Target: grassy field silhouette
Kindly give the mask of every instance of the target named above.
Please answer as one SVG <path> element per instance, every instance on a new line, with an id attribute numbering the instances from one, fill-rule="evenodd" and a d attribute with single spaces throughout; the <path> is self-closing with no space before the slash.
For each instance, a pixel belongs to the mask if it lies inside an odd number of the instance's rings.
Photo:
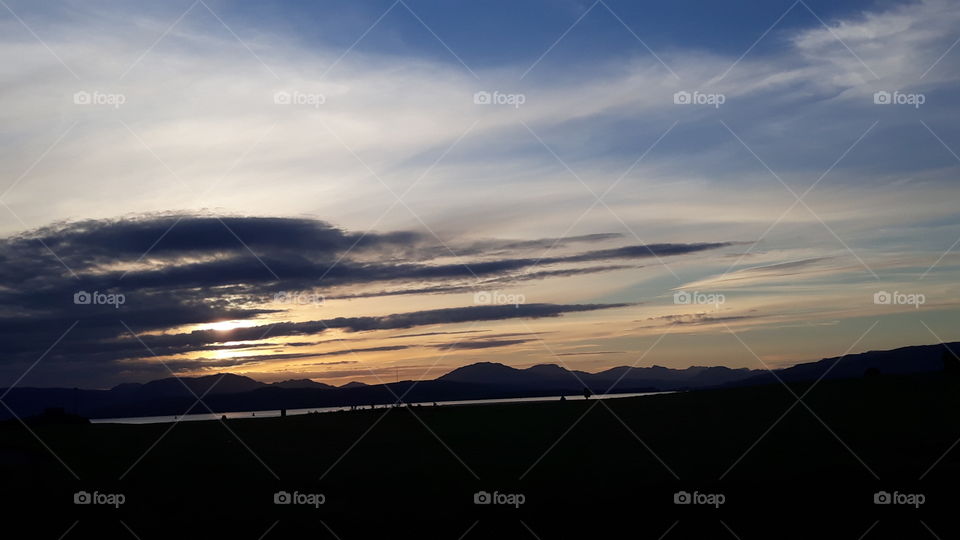
<path id="1" fill-rule="evenodd" d="M 948 504 L 960 463 L 949 450 L 960 434 L 960 380 L 940 374 L 823 382 L 816 386 L 797 384 L 788 388 L 776 385 L 600 401 L 380 409 L 279 418 L 138 425 L 35 426 L 35 431 L 49 446 L 52 454 L 18 423 L 3 428 L 4 474 L 10 484 L 8 508 L 41 503 L 54 512 L 44 525 L 54 537 L 75 522 L 91 535 L 105 534 L 121 520 L 142 538 L 162 537 L 179 529 L 211 528 L 230 537 L 258 537 L 271 527 L 270 535 L 309 530 L 335 539 L 336 529 L 375 532 L 457 538 L 473 526 L 472 535 L 498 537 L 528 534 L 550 539 L 580 526 L 594 534 L 614 534 L 626 525 L 643 537 L 657 537 L 665 531 L 718 535 L 727 527 L 740 534 L 770 532 L 767 523 L 788 519 L 790 535 L 831 526 L 837 537 L 859 537 L 875 519 L 908 531 L 923 524 L 942 531 L 954 525 L 935 518 Z M 72 503 L 77 491 L 125 494 L 124 505 L 96 508 Z M 875 492 L 924 493 L 922 506 L 873 504 Z M 675 504 L 676 493 L 724 495 L 722 504 Z M 275 504 L 276 493 L 298 494 L 300 502 Z M 475 504 L 479 492 L 500 496 L 498 502 Z M 590 522 L 566 522 L 557 515 L 587 515 Z M 322 504 L 309 505 L 308 494 L 322 494 Z M 522 505 L 507 496 L 522 494 Z M 80 478 L 75 479 L 54 454 Z"/>

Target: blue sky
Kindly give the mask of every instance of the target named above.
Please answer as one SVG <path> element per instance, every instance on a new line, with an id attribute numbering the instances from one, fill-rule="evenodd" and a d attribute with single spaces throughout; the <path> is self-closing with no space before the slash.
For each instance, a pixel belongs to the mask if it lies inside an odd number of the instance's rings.
<path id="1" fill-rule="evenodd" d="M 615 12 L 615 16 L 593 1 L 470 2 L 414 1 L 406 4 L 470 65 L 484 67 L 505 64 L 530 64 L 578 18 L 593 5 L 596 12 L 589 16 L 563 42 L 560 56 L 567 60 L 576 59 L 587 62 L 601 56 L 617 56 L 642 47 L 618 21 L 617 16 L 655 50 L 696 49 L 738 55 L 749 47 L 763 30 L 779 18 L 792 2 L 740 2 L 724 4 L 692 0 L 672 2 L 646 2 L 610 1 L 605 3 Z M 346 48 L 393 4 L 393 0 L 378 2 L 278 2 L 269 4 L 224 2 L 210 4 L 228 15 L 260 28 L 264 23 L 292 32 L 307 44 L 318 43 Z M 373 52 L 391 51 L 398 54 L 432 57 L 438 60 L 448 60 L 446 51 L 420 23 L 402 7 L 384 17 L 385 30 L 371 34 L 358 45 L 358 50 Z M 874 2 L 833 2 L 815 0 L 807 3 L 822 18 L 846 17 L 878 5 Z M 816 23 L 815 18 L 801 7 L 796 13 L 789 14 L 776 26 L 779 32 L 790 32 Z M 777 49 L 777 36 L 758 46 L 758 55 Z"/>
<path id="2" fill-rule="evenodd" d="M 401 254 L 390 241 L 377 254 L 343 251 L 327 262 L 473 264 L 526 257 L 538 262 L 488 282 L 465 280 L 306 284 L 331 299 L 322 306 L 269 306 L 269 316 L 251 298 L 212 293 L 205 303 L 223 311 L 192 315 L 153 332 L 188 333 L 231 313 L 243 325 L 457 309 L 474 305 L 463 287 L 497 287 L 539 305 L 630 304 L 589 311 L 562 311 L 562 318 L 485 321 L 483 331 L 528 334 L 519 344 L 434 355 L 428 342 L 400 351 L 350 354 L 351 364 L 318 365 L 317 356 L 275 361 L 219 351 L 215 360 L 264 379 L 292 373 L 333 381 L 401 370 L 411 378 L 484 359 L 523 365 L 557 361 L 556 352 L 617 351 L 615 355 L 568 356 L 571 367 L 594 370 L 619 365 L 715 363 L 756 368 L 761 359 L 779 365 L 859 350 L 956 339 L 958 214 L 960 11 L 953 2 L 661 2 L 410 2 L 180 2 L 146 6 L 106 2 L 9 2 L 0 9 L 0 120 L 1 230 L 8 251 L 24 238 L 65 239 L 80 221 L 94 230 L 126 231 L 125 222 L 165 223 L 163 216 L 271 217 L 322 221 L 350 234 L 408 232 L 421 240 Z M 35 260 L 48 265 L 50 290 L 120 269 L 134 273 L 213 262 L 228 248 L 170 258 L 149 251 L 155 240 L 142 240 L 142 257 L 83 257 L 79 245 L 63 244 L 66 256 L 33 243 Z M 157 365 L 134 355 L 101 360 L 90 385 L 162 374 Z M 83 321 L 87 313 L 31 304 L 29 294 L 10 298 L 9 318 L 26 311 L 40 320 Z M 721 246 L 658 257 L 610 258 L 603 251 L 647 244 Z M 270 268 L 273 248 L 234 254 L 242 263 L 276 278 L 261 293 L 298 281 Z M 170 356 L 193 374 L 223 366 L 192 349 Z M 924 295 L 923 306 L 874 304 L 873 295 L 884 290 Z M 675 292 L 723 294 L 723 306 L 676 304 Z M 176 297 L 186 284 L 126 291 L 132 300 L 165 292 L 194 307 L 196 297 Z M 363 349 L 383 347 L 394 328 L 362 333 Z M 56 380 L 56 365 L 34 374 L 39 384 Z M 28 350 L 9 364 L 12 375 L 31 362 Z M 484 92 L 517 105 L 476 102 Z M 11 273 L 5 289 L 30 288 Z M 598 254 L 540 264 L 589 249 Z M 712 102 L 677 103 L 683 92 Z M 221 283 L 255 295 L 248 282 Z M 113 334 L 86 338 L 123 340 L 123 325 Z M 554 240 L 517 249 L 511 242 Z M 76 102 L 78 92 L 106 102 Z M 320 356 L 330 352 L 328 344 L 309 348 Z M 900 103 L 875 102 L 885 92 Z M 433 322 L 448 332 L 465 326 Z"/>

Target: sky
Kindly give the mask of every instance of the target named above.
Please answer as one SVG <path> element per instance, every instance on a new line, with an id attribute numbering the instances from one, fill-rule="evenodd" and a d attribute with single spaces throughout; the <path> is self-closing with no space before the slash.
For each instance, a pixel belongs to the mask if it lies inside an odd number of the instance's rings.
<path id="1" fill-rule="evenodd" d="M 958 340 L 960 201 L 960 9 L 954 1 L 792 1 L 639 3 L 614 0 L 226 2 L 193 0 L 156 3 L 2 0 L 0 12 L 0 385 L 98 388 L 171 376 L 233 372 L 266 381 L 307 378 L 334 384 L 434 378 L 459 366 L 486 360 L 521 367 L 546 363 L 593 372 L 624 365 L 778 367 L 849 353 Z"/>

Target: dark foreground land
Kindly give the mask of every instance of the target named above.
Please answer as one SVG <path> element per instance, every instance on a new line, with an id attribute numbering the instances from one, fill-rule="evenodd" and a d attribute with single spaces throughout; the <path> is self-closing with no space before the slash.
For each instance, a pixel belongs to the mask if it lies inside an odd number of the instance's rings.
<path id="1" fill-rule="evenodd" d="M 17 423 L 0 428 L 0 459 L 3 482 L 3 538 L 265 538 L 541 538 L 741 538 L 957 538 L 960 463 L 960 381 L 938 374 L 821 382 L 799 402 L 783 385 L 582 402 L 384 409 L 279 418 L 144 425 L 34 425 L 35 436 Z M 76 492 L 124 495 L 120 508 L 101 504 L 73 504 Z M 324 505 L 274 504 L 275 492 L 324 495 Z M 524 495 L 522 505 L 474 504 L 475 492 Z M 674 504 L 675 492 L 723 495 L 723 505 Z M 898 498 L 922 494 L 921 505 L 873 503 L 879 490 Z M 810 384 L 793 384 L 791 390 L 802 397 Z"/>

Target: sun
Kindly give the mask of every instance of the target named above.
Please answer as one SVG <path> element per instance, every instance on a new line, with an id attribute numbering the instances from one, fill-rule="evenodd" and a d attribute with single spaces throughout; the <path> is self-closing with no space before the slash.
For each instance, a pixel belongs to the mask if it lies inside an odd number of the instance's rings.
<path id="1" fill-rule="evenodd" d="M 198 329 L 201 330 L 230 331 L 239 328 L 251 327 L 256 325 L 255 321 L 243 320 L 229 320 L 227 321 L 221 321 L 199 325 Z"/>

